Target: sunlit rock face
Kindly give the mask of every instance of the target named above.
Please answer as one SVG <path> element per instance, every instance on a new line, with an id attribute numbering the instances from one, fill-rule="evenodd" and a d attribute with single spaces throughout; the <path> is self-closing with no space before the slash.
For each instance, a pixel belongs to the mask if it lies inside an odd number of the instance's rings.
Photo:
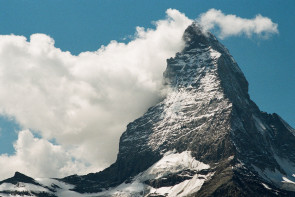
<path id="1" fill-rule="evenodd" d="M 120 140 L 119 152 L 115 163 L 103 171 L 82 176 L 73 175 L 62 179 L 38 179 L 34 180 L 38 186 L 44 188 L 40 193 L 34 190 L 33 195 L 72 196 L 278 196 L 290 196 L 295 195 L 295 143 L 294 130 L 276 114 L 262 113 L 248 95 L 248 83 L 239 67 L 228 51 L 211 33 L 203 31 L 201 27 L 194 23 L 185 30 L 183 37 L 186 44 L 183 50 L 167 61 L 167 68 L 163 76 L 166 95 L 164 99 L 156 105 L 150 108 L 144 115 L 128 125 Z M 15 181 L 11 183 L 6 180 L 0 184 L 1 195 L 10 195 L 17 188 L 16 183 L 26 183 L 26 181 Z M 11 184 L 6 191 L 3 184 Z"/>

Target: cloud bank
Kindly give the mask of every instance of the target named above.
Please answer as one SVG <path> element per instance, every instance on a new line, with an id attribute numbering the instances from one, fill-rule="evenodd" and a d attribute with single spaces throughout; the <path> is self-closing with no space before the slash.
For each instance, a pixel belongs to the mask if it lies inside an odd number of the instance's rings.
<path id="1" fill-rule="evenodd" d="M 82 174 L 99 171 L 111 164 L 115 160 L 118 149 L 119 137 L 126 128 L 127 124 L 141 115 L 151 106 L 161 100 L 162 74 L 166 67 L 166 59 L 172 57 L 185 46 L 181 38 L 186 27 L 194 22 L 178 11 L 173 9 L 168 9 L 166 19 L 155 22 L 155 29 L 145 29 L 137 26 L 134 39 L 126 44 L 113 41 L 93 52 L 84 52 L 76 56 L 55 47 L 53 38 L 43 34 L 33 34 L 28 41 L 24 36 L 6 35 L 0 35 L 0 114 L 14 119 L 21 125 L 22 129 L 18 134 L 18 140 L 14 143 L 15 155 L 0 155 L 0 180 L 13 175 L 15 171 L 20 171 L 32 177 L 63 177 L 74 173 Z M 225 15 L 220 11 L 212 9 L 200 16 L 199 20 L 202 25 L 209 30 L 218 25 L 221 30 L 221 38 L 232 35 L 268 32 L 277 32 L 277 26 L 272 23 L 270 19 L 260 16 L 250 20 L 241 18 L 231 15 Z"/>
<path id="2" fill-rule="evenodd" d="M 211 9 L 205 13 L 201 14 L 197 21 L 203 26 L 205 30 L 211 30 L 215 28 L 215 27 L 219 27 L 220 32 L 219 33 L 219 38 L 223 39 L 230 36 L 236 36 L 244 34 L 250 38 L 254 33 L 267 39 L 270 34 L 278 34 L 278 25 L 272 22 L 270 18 L 264 17 L 259 14 L 253 19 L 247 19 L 241 18 L 235 15 L 225 15 L 221 10 Z"/>
<path id="3" fill-rule="evenodd" d="M 15 154 L 11 156 L 5 155 L 1 155 L 0 160 L 0 165 L 2 166 L 1 175 L 1 179 L 7 176 L 11 176 L 12 171 L 20 171 L 23 173 L 33 175 L 40 177 L 49 177 L 53 175 L 57 176 L 57 171 L 59 176 L 64 176 L 70 173 L 82 171 L 87 167 L 84 162 L 76 160 L 70 153 L 65 150 L 62 146 L 53 144 L 44 139 L 39 139 L 34 137 L 32 133 L 28 130 L 24 130 L 19 132 L 18 139 L 14 144 Z"/>

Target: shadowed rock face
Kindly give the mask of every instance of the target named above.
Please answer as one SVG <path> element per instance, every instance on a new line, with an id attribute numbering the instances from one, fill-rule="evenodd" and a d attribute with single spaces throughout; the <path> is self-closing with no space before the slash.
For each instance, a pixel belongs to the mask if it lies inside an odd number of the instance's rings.
<path id="1" fill-rule="evenodd" d="M 167 94 L 165 99 L 148 110 L 144 115 L 128 125 L 120 140 L 119 151 L 116 162 L 103 171 L 82 176 L 73 175 L 59 180 L 76 186 L 71 190 L 81 193 L 101 192 L 102 196 L 120 195 L 125 196 L 272 196 L 280 195 L 285 196 L 295 195 L 295 179 L 293 175 L 295 171 L 295 131 L 276 114 L 262 113 L 248 95 L 248 83 L 238 65 L 225 47 L 209 32 L 204 32 L 197 24 L 193 24 L 184 31 L 183 39 L 186 44 L 184 49 L 173 58 L 167 59 L 167 68 L 163 76 Z M 131 185 L 136 183 L 140 191 L 132 191 L 122 189 L 124 185 Z M 108 194 L 103 190 L 110 189 Z M 116 193 L 115 189 L 122 192 Z M 114 191 L 110 190 L 114 187 Z"/>
<path id="2" fill-rule="evenodd" d="M 19 172 L 15 172 L 15 175 L 12 177 L 7 179 L 0 182 L 0 184 L 5 183 L 18 184 L 16 183 L 22 182 L 29 183 L 33 184 L 40 185 L 40 184 L 36 182 L 33 178 L 27 176 Z"/>

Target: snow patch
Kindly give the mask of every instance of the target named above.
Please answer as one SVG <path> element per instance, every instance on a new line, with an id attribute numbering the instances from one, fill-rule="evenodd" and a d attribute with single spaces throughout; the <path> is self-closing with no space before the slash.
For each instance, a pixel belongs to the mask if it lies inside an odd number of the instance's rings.
<path id="1" fill-rule="evenodd" d="M 49 190 L 41 186 L 38 186 L 33 184 L 18 182 L 20 183 L 14 184 L 8 183 L 4 183 L 0 185 L 0 191 L 14 191 L 23 192 L 28 191 L 45 192 L 49 192 Z"/>
<path id="2" fill-rule="evenodd" d="M 267 185 L 263 183 L 261 183 L 266 189 L 271 190 L 271 188 Z"/>
<path id="3" fill-rule="evenodd" d="M 36 178 L 36 182 L 37 181 L 43 185 L 44 185 L 52 189 L 56 190 L 55 195 L 65 197 L 81 197 L 88 196 L 87 194 L 83 195 L 79 193 L 70 190 L 74 188 L 74 186 L 57 180 L 56 179 L 44 178 Z"/>
<path id="4" fill-rule="evenodd" d="M 252 115 L 253 118 L 255 122 L 256 127 L 261 133 L 265 132 L 266 128 L 266 127 L 259 118 L 254 115 Z"/>
<path id="5" fill-rule="evenodd" d="M 137 180 L 136 180 L 133 182 L 128 184 L 124 183 L 116 187 L 109 190 L 104 191 L 99 193 L 96 193 L 95 196 L 112 196 L 129 197 L 129 196 L 136 197 L 140 197 L 145 195 L 145 185 Z M 94 194 L 90 195 L 93 196 Z"/>
<path id="6" fill-rule="evenodd" d="M 178 184 L 171 187 L 163 187 L 155 189 L 156 188 L 151 189 L 150 193 L 160 195 L 171 197 L 182 197 L 195 193 L 200 190 L 205 181 L 208 180 L 208 176 L 205 176 L 196 174 L 192 179 L 188 180 L 186 180 Z M 214 174 L 210 174 L 211 177 Z"/>
<path id="7" fill-rule="evenodd" d="M 204 169 L 208 169 L 211 167 L 210 166 L 194 159 L 191 155 L 191 151 L 185 151 L 181 153 L 175 153 L 175 151 L 170 151 L 165 154 L 163 158 L 157 162 L 143 173 L 140 178 L 142 181 L 147 180 L 154 179 L 158 179 L 165 176 L 169 174 L 172 174 L 188 169 L 199 171 Z"/>

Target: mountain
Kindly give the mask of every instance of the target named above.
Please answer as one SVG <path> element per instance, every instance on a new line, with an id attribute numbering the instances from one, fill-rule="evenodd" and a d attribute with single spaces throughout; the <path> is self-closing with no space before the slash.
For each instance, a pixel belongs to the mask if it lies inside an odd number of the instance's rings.
<path id="1" fill-rule="evenodd" d="M 247 80 L 228 50 L 209 32 L 205 32 L 194 22 L 185 31 L 183 37 L 186 44 L 184 49 L 173 58 L 167 59 L 167 67 L 163 77 L 167 93 L 165 99 L 149 109 L 143 116 L 128 124 L 127 129 L 120 138 L 119 151 L 116 162 L 103 171 L 82 176 L 74 175 L 59 179 L 28 179 L 20 181 L 14 177 L 0 182 L 0 194 L 8 194 L 17 191 L 16 183 L 28 184 L 33 181 L 39 187 L 47 189 L 47 193 L 37 193 L 38 189 L 26 189 L 26 191 L 34 191 L 33 195 L 40 196 L 44 195 L 67 196 L 295 196 L 295 131 L 278 115 L 261 112 L 254 102 L 249 97 Z M 10 184 L 7 190 L 3 184 Z"/>

